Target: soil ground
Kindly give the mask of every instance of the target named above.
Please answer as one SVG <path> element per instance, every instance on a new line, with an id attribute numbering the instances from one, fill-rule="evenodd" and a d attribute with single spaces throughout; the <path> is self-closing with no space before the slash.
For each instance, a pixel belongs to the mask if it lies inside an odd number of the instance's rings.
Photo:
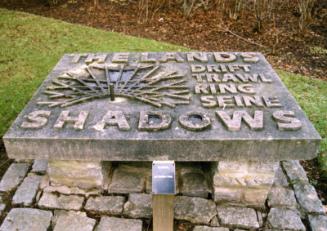
<path id="1" fill-rule="evenodd" d="M 194 11 L 190 17 L 186 18 L 179 6 L 171 5 L 156 11 L 150 11 L 147 22 L 144 22 L 144 16 L 141 12 L 137 1 L 131 2 L 125 5 L 102 1 L 96 10 L 93 5 L 93 1 L 74 1 L 77 3 L 63 3 L 51 7 L 40 0 L 32 0 L 25 4 L 17 0 L 7 3 L 0 3 L 0 7 L 23 11 L 54 18 L 74 23 L 78 23 L 107 30 L 168 42 L 189 47 L 196 50 L 207 51 L 259 51 L 265 54 L 274 67 L 300 74 L 319 78 L 327 80 L 327 3 L 316 13 L 307 29 L 303 31 L 299 31 L 299 19 L 300 15 L 295 5 L 291 3 L 278 5 L 271 13 L 275 15 L 275 20 L 263 19 L 263 29 L 259 32 L 255 31 L 256 20 L 252 10 L 244 11 L 237 20 L 229 19 L 218 6 L 205 10 L 201 7 Z"/>
<path id="2" fill-rule="evenodd" d="M 94 9 L 92 1 L 85 1 L 72 4 L 59 4 L 51 7 L 38 0 L 32 0 L 25 4 L 15 0 L 8 3 L 0 1 L 0 7 L 4 7 L 9 9 L 18 10 L 75 23 L 136 36 L 148 38 L 172 43 L 203 51 L 258 51 L 264 53 L 274 67 L 292 72 L 327 80 L 327 17 L 315 17 L 305 31 L 298 30 L 299 14 L 292 4 L 278 6 L 272 13 L 276 13 L 275 21 L 264 20 L 262 32 L 255 31 L 255 18 L 252 12 L 244 12 L 238 20 L 229 20 L 217 7 L 206 10 L 199 8 L 188 19 L 183 15 L 180 7 L 170 6 L 149 14 L 150 16 L 147 22 L 142 18 L 137 1 L 125 5 L 110 3 L 100 2 L 100 8 Z M 302 162 L 307 171 L 311 181 L 316 187 L 321 199 L 326 205 L 327 199 L 327 181 L 320 178 L 316 160 Z M 5 156 L 3 145 L 0 141 L 0 178 L 10 162 Z"/>

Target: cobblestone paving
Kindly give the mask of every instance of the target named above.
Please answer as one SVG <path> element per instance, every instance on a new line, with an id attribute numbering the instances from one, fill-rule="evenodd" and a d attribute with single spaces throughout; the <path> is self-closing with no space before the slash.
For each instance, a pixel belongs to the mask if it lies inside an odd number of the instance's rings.
<path id="1" fill-rule="evenodd" d="M 104 191 L 94 190 L 86 190 L 55 185 L 50 185 L 46 173 L 47 161 L 34 161 L 33 165 L 29 162 L 13 163 L 0 181 L 0 231 L 32 231 L 67 231 L 71 230 L 88 231 L 96 230 L 139 231 L 151 230 L 151 219 L 152 215 L 151 202 L 150 166 L 141 164 L 128 166 L 128 164 L 115 165 L 111 171 L 108 188 Z M 188 230 L 201 231 L 275 230 L 292 230 L 327 231 L 327 216 L 314 188 L 309 182 L 305 172 L 297 160 L 281 162 L 272 187 L 268 195 L 265 208 L 243 207 L 227 204 L 216 204 L 213 199 L 212 180 L 206 172 L 206 166 L 199 168 L 199 164 L 189 165 L 177 164 L 178 190 L 175 203 L 175 221 L 176 227 L 184 227 L 180 224 L 187 224 Z"/>

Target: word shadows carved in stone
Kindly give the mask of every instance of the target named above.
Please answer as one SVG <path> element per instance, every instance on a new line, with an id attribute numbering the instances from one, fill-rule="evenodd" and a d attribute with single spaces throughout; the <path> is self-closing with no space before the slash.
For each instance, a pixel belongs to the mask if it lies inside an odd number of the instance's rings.
<path id="1" fill-rule="evenodd" d="M 161 53 L 115 53 L 67 54 L 59 62 L 4 137 L 5 144 L 10 157 L 23 157 L 19 150 L 24 149 L 24 153 L 30 157 L 44 155 L 51 158 L 58 151 L 60 158 L 83 158 L 79 153 L 83 147 L 94 149 L 98 159 L 109 160 L 147 160 L 166 159 L 190 161 L 195 160 L 219 160 L 227 153 L 232 153 L 230 158 L 245 155 L 249 158 L 257 158 L 259 154 L 254 151 L 254 146 L 248 146 L 249 142 L 262 141 L 255 144 L 255 148 L 265 150 L 273 157 L 279 159 L 303 159 L 313 157 L 318 149 L 320 136 L 261 53 L 191 52 L 163 52 Z M 39 144 L 43 154 L 38 154 L 29 147 L 30 143 Z M 58 149 L 52 150 L 46 148 L 47 141 L 57 145 Z M 188 155 L 177 154 L 185 144 L 188 149 Z M 131 150 L 132 140 L 135 148 Z M 90 142 L 84 142 L 87 137 Z M 123 155 L 124 150 L 129 154 Z M 205 144 L 206 148 L 199 148 Z"/>
<path id="2" fill-rule="evenodd" d="M 214 112 L 218 120 L 226 127 L 228 131 L 239 131 L 243 123 L 247 125 L 251 130 L 262 130 L 264 127 L 264 116 L 263 111 L 258 110 L 254 111 L 254 116 L 250 115 L 247 111 L 243 110 L 239 111 L 234 111 L 232 115 L 222 110 Z M 140 131 L 156 131 L 170 129 L 172 122 L 172 115 L 167 112 L 153 111 L 140 111 L 137 129 Z M 180 126 L 187 130 L 194 131 L 208 130 L 213 122 L 209 113 L 192 111 L 178 116 L 178 121 Z M 131 129 L 130 124 L 127 119 L 127 116 L 121 111 L 107 111 L 105 115 L 95 125 L 87 127 L 99 131 L 103 131 L 107 127 L 113 126 L 118 128 L 121 131 L 127 131 Z M 62 111 L 52 127 L 55 129 L 63 129 L 66 125 L 76 130 L 81 130 L 86 129 L 85 127 L 89 112 L 87 111 L 80 111 L 76 116 L 72 116 L 70 111 Z M 276 123 L 279 130 L 296 130 L 300 129 L 302 125 L 301 121 L 294 117 L 294 111 L 276 111 L 272 114 L 272 118 Z M 28 129 L 38 129 L 43 127 L 48 123 L 48 119 L 51 115 L 51 111 L 44 111 L 43 110 L 30 112 L 25 118 L 25 120 L 20 127 Z"/>

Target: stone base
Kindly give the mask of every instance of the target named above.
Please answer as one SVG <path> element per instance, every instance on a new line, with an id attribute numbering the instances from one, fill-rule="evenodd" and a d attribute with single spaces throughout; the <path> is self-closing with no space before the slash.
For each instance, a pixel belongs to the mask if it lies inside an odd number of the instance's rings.
<path id="1" fill-rule="evenodd" d="M 108 179 L 111 169 L 111 162 L 102 162 L 80 161 L 54 161 L 50 160 L 48 164 L 48 168 L 47 172 L 49 177 L 51 187 L 52 186 L 61 186 L 76 187 L 87 190 L 96 189 L 105 190 L 108 184 Z"/>
<path id="2" fill-rule="evenodd" d="M 227 204 L 243 206 L 247 206 L 264 207 L 269 192 L 274 181 L 275 174 L 278 164 L 279 163 L 263 162 L 249 162 L 244 161 L 240 162 L 225 161 L 221 161 L 214 167 L 213 176 L 213 181 L 214 199 L 217 204 Z"/>
<path id="3" fill-rule="evenodd" d="M 140 231 L 151 230 L 152 207 L 151 202 L 151 185 L 149 181 L 151 177 L 151 168 L 149 163 L 114 163 L 110 169 L 108 189 L 93 195 L 83 193 L 83 190 L 76 187 L 60 186 L 67 188 L 61 192 L 54 193 L 49 190 L 59 186 L 50 186 L 46 184 L 48 177 L 43 174 L 43 170 L 37 173 L 27 165 L 27 166 L 14 163 L 0 181 L 3 191 L 0 195 L 0 231 L 18 230 L 48 231 L 70 230 L 89 231 L 95 230 Z M 298 161 L 285 161 L 280 164 L 264 207 L 232 205 L 220 202 L 215 202 L 212 188 L 212 180 L 207 173 L 211 171 L 210 165 L 206 163 L 177 163 L 176 168 L 176 173 L 178 193 L 175 198 L 174 218 L 176 231 L 187 230 L 203 231 L 280 230 L 298 231 L 303 230 L 326 230 L 327 224 L 327 217 L 324 212 L 324 208 L 313 187 L 309 183 L 305 173 Z M 120 183 L 121 187 L 111 192 L 114 187 Z M 247 172 L 252 172 L 251 168 L 247 165 Z M 219 166 L 215 165 L 214 171 L 218 170 Z M 263 169 L 256 165 L 256 170 Z M 8 187 L 3 187 L 13 181 Z M 137 190 L 131 190 L 134 186 Z"/>

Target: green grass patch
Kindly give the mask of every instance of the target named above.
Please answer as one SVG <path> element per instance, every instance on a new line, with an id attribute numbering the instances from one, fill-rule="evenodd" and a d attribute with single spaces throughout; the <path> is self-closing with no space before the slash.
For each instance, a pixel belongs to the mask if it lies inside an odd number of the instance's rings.
<path id="1" fill-rule="evenodd" d="M 34 92 L 64 53 L 101 51 L 105 52 L 116 51 L 186 51 L 190 49 L 156 41 L 128 36 L 117 33 L 109 32 L 79 25 L 75 25 L 43 17 L 0 9 L 0 137 L 4 134 L 18 114 L 29 100 Z M 320 161 L 322 168 L 327 172 L 327 82 L 298 75 L 291 74 L 283 71 L 278 72 L 287 86 L 298 101 L 323 138 L 321 149 Z"/>
<path id="2" fill-rule="evenodd" d="M 327 178 L 327 82 L 322 80 L 315 79 L 308 77 L 290 73 L 283 71 L 277 71 L 285 84 L 296 99 L 308 117 L 320 134 L 322 138 L 320 149 L 320 154 L 318 160 L 319 160 L 320 168 L 323 172 L 323 176 Z"/>

